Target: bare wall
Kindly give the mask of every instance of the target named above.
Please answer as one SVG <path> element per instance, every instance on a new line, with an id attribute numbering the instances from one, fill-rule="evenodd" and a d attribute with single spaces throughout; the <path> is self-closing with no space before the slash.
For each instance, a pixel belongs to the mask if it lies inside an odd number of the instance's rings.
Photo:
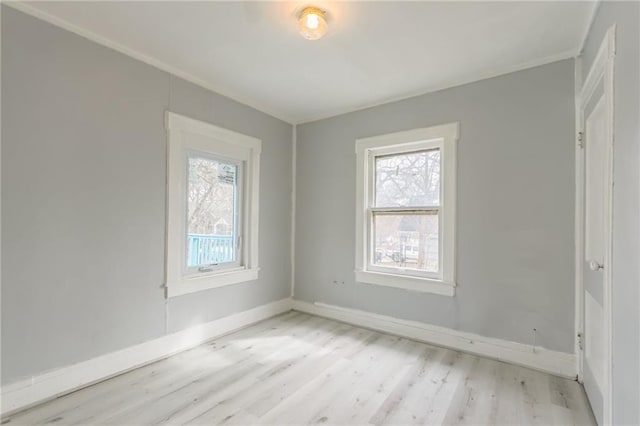
<path id="1" fill-rule="evenodd" d="M 572 353 L 574 340 L 574 60 L 566 60 L 547 65 L 315 122 L 297 126 L 296 235 L 295 298 L 309 302 L 323 302 L 437 325 L 527 344 L 532 343 L 533 328 L 538 329 L 537 344 L 550 349 Z M 458 147 L 457 290 L 455 297 L 440 296 L 354 282 L 355 174 L 355 139 L 438 124 L 460 121 L 461 136 Z"/>
<path id="2" fill-rule="evenodd" d="M 640 425 L 640 331 L 640 110 L 640 2 L 613 2 L 605 1 L 600 4 L 586 42 L 583 54 L 583 71 L 585 79 L 606 32 L 613 24 L 617 24 L 616 33 L 615 83 L 614 164 L 612 291 L 613 321 L 613 418 L 615 425 Z"/>
<path id="3" fill-rule="evenodd" d="M 6 384 L 54 368 L 65 366 L 155 338 L 161 335 L 290 296 L 290 265 L 291 125 L 177 78 L 138 61 L 2 5 L 2 266 L 2 384 Z M 262 139 L 260 233 L 260 280 L 166 300 L 163 293 L 164 263 L 166 148 L 163 112 L 167 109 Z"/>

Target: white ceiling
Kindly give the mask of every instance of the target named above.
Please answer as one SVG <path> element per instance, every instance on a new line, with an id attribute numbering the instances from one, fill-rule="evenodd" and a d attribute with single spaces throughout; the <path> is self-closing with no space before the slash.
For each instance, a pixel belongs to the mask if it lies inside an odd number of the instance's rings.
<path id="1" fill-rule="evenodd" d="M 178 2 L 156 1 L 126 2 L 30 2 L 17 7 L 53 22 L 292 123 L 305 122 L 553 61 L 577 55 L 597 4 L 593 2 L 336 2 L 314 1 L 328 13 L 329 33 L 320 41 L 307 41 L 296 33 L 296 13 L 309 2 Z"/>

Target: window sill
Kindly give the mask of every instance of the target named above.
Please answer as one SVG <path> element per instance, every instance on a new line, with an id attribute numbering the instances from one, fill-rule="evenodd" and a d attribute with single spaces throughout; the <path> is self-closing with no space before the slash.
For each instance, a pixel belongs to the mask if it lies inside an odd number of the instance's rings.
<path id="1" fill-rule="evenodd" d="M 258 277 L 259 268 L 252 268 L 250 269 L 242 269 L 198 276 L 184 277 L 180 280 L 167 284 L 166 291 L 166 297 L 169 298 L 225 286 L 256 280 Z"/>
<path id="2" fill-rule="evenodd" d="M 451 296 L 455 296 L 455 283 L 432 279 L 405 276 L 367 271 L 355 270 L 355 280 L 360 283 L 384 286 L 419 292 L 430 293 L 440 295 Z"/>

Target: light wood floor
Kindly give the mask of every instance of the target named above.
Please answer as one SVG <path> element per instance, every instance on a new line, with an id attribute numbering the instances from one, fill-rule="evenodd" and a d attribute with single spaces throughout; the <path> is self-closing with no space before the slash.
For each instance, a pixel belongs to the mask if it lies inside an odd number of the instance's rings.
<path id="1" fill-rule="evenodd" d="M 167 359 L 132 371 L 51 401 L 4 419 L 3 424 L 179 424 L 372 424 L 487 425 L 507 424 L 512 425 L 595 424 L 581 387 L 577 382 L 487 359 L 368 330 L 297 312 L 290 312 L 255 325 Z"/>

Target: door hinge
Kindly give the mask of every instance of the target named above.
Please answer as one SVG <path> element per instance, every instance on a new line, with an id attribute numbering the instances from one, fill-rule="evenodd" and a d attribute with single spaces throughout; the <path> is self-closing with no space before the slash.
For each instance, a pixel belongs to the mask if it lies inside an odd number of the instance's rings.
<path id="1" fill-rule="evenodd" d="M 577 137 L 578 145 L 581 147 L 579 148 L 584 148 L 584 133 L 582 132 L 578 132 Z"/>
<path id="2" fill-rule="evenodd" d="M 583 333 L 578 333 L 577 336 L 577 340 L 579 349 L 582 351 L 583 349 Z"/>

